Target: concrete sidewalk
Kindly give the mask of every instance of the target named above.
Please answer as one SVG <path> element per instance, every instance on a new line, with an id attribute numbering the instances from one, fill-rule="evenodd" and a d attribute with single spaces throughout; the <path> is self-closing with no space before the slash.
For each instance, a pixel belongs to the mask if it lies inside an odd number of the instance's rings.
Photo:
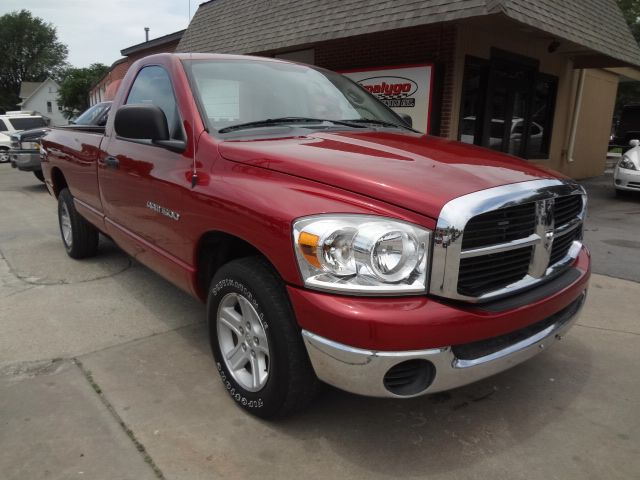
<path id="1" fill-rule="evenodd" d="M 635 367 L 640 364 L 640 283 L 594 274 L 583 316 L 563 342 L 521 366 L 479 383 L 450 392 L 404 401 L 368 399 L 328 388 L 305 413 L 281 422 L 262 422 L 240 411 L 224 392 L 214 367 L 203 328 L 204 307 L 105 242 L 101 257 L 80 263 L 67 258 L 59 242 L 54 201 L 29 176 L 0 167 L 0 310 L 0 476 L 3 480 L 88 478 L 92 479 L 317 478 L 376 479 L 380 478 L 515 479 L 636 479 L 640 470 L 640 385 Z"/>

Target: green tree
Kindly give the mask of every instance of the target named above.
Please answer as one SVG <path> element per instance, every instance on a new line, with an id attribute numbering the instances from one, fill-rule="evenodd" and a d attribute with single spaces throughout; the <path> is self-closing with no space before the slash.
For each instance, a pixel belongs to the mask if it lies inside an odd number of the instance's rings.
<path id="1" fill-rule="evenodd" d="M 67 68 L 61 76 L 61 81 L 60 88 L 58 92 L 58 104 L 62 106 L 64 116 L 69 119 L 81 112 L 85 110 L 89 107 L 89 93 L 92 87 L 109 71 L 109 67 L 100 63 L 94 63 L 90 67 L 84 68 Z"/>
<path id="2" fill-rule="evenodd" d="M 617 0 L 618 5 L 622 12 L 633 34 L 636 39 L 636 41 L 640 42 L 640 0 Z"/>
<path id="3" fill-rule="evenodd" d="M 64 66 L 68 52 L 67 46 L 58 41 L 56 29 L 53 25 L 37 17 L 33 17 L 29 11 L 22 10 L 18 12 L 13 12 L 0 16 L 0 43 L 2 47 L 0 55 L 0 111 L 15 109 L 19 99 L 20 86 L 23 81 L 44 81 L 48 77 L 55 77 Z"/>
<path id="4" fill-rule="evenodd" d="M 640 103 L 640 82 L 634 81 L 626 81 L 619 83 L 614 114 L 614 118 L 619 118 L 624 105 L 632 103 Z M 622 12 L 633 35 L 638 43 L 640 43 L 640 0 L 617 0 L 618 5 Z"/>

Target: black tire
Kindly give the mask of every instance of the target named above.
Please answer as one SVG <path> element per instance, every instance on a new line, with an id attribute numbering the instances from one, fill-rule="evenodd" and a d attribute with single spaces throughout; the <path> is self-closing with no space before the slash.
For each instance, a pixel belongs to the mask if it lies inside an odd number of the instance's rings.
<path id="1" fill-rule="evenodd" d="M 37 179 L 44 183 L 45 181 L 44 176 L 42 170 L 37 170 L 33 171 L 34 174 Z"/>
<path id="2" fill-rule="evenodd" d="M 615 192 L 615 196 L 619 198 L 627 198 L 629 197 L 631 193 L 630 191 L 618 189 L 616 187 Z"/>
<path id="3" fill-rule="evenodd" d="M 78 214 L 75 208 L 72 196 L 68 189 L 64 188 L 60 193 L 58 197 L 58 213 L 59 223 L 62 240 L 68 255 L 72 258 L 79 259 L 95 256 L 98 250 L 99 236 L 98 230 L 86 220 Z M 68 225 L 71 231 L 65 239 L 65 226 L 63 226 L 63 220 L 68 213 Z"/>
<path id="4" fill-rule="evenodd" d="M 269 263 L 261 257 L 248 257 L 229 262 L 221 267 L 212 280 L 208 294 L 207 315 L 210 341 L 213 355 L 225 389 L 239 406 L 252 414 L 262 418 L 284 417 L 302 409 L 314 398 L 318 388 L 318 381 L 311 365 L 296 321 L 282 281 Z M 221 305 L 227 305 L 230 299 L 240 296 L 248 300 L 258 317 L 267 339 L 269 355 L 268 368 L 262 370 L 267 376 L 264 384 L 258 391 L 250 391 L 236 379 L 239 368 L 232 373 L 222 353 L 218 327 L 218 313 Z M 241 374 L 252 376 L 251 358 L 247 358 Z M 245 338 L 236 335 L 238 346 Z"/>

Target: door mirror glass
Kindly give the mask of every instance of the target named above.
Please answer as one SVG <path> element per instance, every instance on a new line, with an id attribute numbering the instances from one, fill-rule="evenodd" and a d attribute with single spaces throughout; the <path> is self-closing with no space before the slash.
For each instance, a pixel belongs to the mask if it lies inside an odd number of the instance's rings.
<path id="1" fill-rule="evenodd" d="M 168 126 L 166 117 L 164 113 L 159 107 L 148 104 L 130 104 L 122 106 L 118 109 L 115 116 L 114 125 L 115 131 L 118 136 L 129 139 L 142 140 L 161 141 L 170 139 Z"/>

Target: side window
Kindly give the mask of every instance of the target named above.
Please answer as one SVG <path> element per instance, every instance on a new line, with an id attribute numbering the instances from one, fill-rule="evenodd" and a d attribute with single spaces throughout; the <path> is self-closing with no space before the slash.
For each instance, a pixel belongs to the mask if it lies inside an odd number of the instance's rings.
<path id="1" fill-rule="evenodd" d="M 164 113 L 167 119 L 171 139 L 178 140 L 184 140 L 180 117 L 178 112 L 176 99 L 168 73 L 162 67 L 156 66 L 149 66 L 142 69 L 138 74 L 134 82 L 127 99 L 126 104 L 151 104 L 160 108 Z"/>
<path id="2" fill-rule="evenodd" d="M 8 130 L 3 120 L 0 120 L 0 132 L 5 131 L 7 131 Z"/>

